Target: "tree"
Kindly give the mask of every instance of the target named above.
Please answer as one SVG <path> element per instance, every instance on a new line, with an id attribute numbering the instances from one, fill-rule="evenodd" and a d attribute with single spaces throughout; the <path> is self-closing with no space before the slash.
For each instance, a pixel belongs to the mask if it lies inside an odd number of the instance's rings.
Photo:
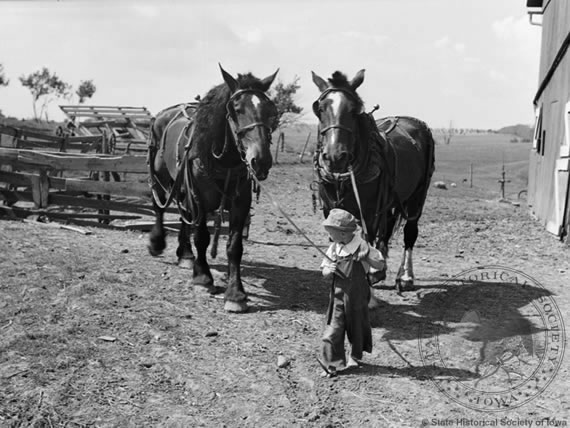
<path id="1" fill-rule="evenodd" d="M 451 142 L 453 136 L 456 132 L 454 128 L 453 127 L 453 123 L 454 122 L 450 121 L 449 128 L 443 130 L 443 141 L 445 145 L 449 145 Z"/>
<path id="2" fill-rule="evenodd" d="M 0 66 L 0 86 L 7 86 L 9 82 L 5 74 L 3 65 L 1 63 Z"/>
<path id="3" fill-rule="evenodd" d="M 296 75 L 290 84 L 285 84 L 280 81 L 276 84 L 272 91 L 272 98 L 277 109 L 277 127 L 281 128 L 296 122 L 300 118 L 303 108 L 296 104 L 293 98 L 297 91 L 300 87 L 299 82 L 300 78 Z"/>
<path id="4" fill-rule="evenodd" d="M 86 81 L 81 81 L 75 93 L 79 98 L 79 104 L 85 103 L 85 100 L 92 97 L 96 91 L 96 87 L 92 80 L 84 80 Z"/>
<path id="5" fill-rule="evenodd" d="M 0 87 L 8 85 L 9 81 L 5 74 L 3 65 L 1 63 L 0 66 Z M 4 116 L 1 110 L 0 111 L 0 118 L 3 118 Z"/>
<path id="6" fill-rule="evenodd" d="M 63 97 L 68 97 L 71 91 L 71 86 L 60 79 L 55 73 L 51 73 L 45 66 L 40 70 L 25 76 L 21 76 L 19 79 L 22 85 L 30 90 L 33 100 L 34 119 L 38 121 L 43 116 L 48 120 L 47 109 L 48 105 L 56 98 Z M 37 105 L 41 98 L 42 104 L 38 115 Z"/>

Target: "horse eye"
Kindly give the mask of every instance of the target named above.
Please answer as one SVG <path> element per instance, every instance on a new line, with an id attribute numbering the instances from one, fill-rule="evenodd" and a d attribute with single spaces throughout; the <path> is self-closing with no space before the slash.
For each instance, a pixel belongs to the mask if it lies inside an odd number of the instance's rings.
<path id="1" fill-rule="evenodd" d="M 243 103 L 240 102 L 236 100 L 233 104 L 234 110 L 237 113 L 243 113 L 244 109 L 243 107 Z"/>

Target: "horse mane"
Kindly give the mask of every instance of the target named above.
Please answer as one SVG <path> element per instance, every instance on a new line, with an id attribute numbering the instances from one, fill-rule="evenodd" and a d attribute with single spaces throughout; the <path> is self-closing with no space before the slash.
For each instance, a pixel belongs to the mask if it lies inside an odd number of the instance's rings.
<path id="1" fill-rule="evenodd" d="M 192 151 L 195 157 L 199 157 L 206 165 L 211 159 L 212 147 L 222 147 L 226 136 L 226 105 L 231 96 L 231 92 L 228 86 L 224 83 L 212 87 L 201 100 L 195 115 L 194 119 L 196 123 L 192 142 L 193 146 Z M 238 89 L 253 89 L 263 91 L 263 85 L 260 79 L 249 73 L 237 75 Z"/>
<path id="2" fill-rule="evenodd" d="M 339 71 L 335 71 L 332 75 L 328 80 L 330 84 L 334 87 L 343 87 L 351 89 L 350 88 L 350 87 L 347 76 L 343 73 Z"/>
<path id="3" fill-rule="evenodd" d="M 328 80 L 332 88 L 337 88 L 346 90 L 350 92 L 354 97 L 358 103 L 361 110 L 364 108 L 364 103 L 357 92 L 352 88 L 348 80 L 347 76 L 343 73 L 337 70 L 332 75 Z"/>

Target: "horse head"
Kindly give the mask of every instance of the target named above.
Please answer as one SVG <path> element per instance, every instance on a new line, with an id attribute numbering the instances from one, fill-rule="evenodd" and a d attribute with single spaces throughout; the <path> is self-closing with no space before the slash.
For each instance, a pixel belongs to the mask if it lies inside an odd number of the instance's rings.
<path id="1" fill-rule="evenodd" d="M 237 79 L 224 70 L 220 64 L 220 69 L 224 80 L 230 91 L 230 96 L 226 106 L 228 122 L 233 131 L 235 141 L 242 157 L 253 170 L 258 180 L 265 180 L 272 165 L 272 157 L 270 149 L 271 137 L 272 132 L 275 128 L 277 116 L 277 110 L 275 104 L 266 94 L 274 80 L 279 70 L 264 79 L 257 79 L 250 74 L 244 75 L 238 75 Z"/>
<path id="2" fill-rule="evenodd" d="M 321 150 L 319 156 L 319 163 L 332 173 L 345 173 L 355 157 L 357 126 L 357 116 L 363 112 L 363 103 L 356 90 L 364 80 L 364 69 L 359 71 L 350 82 L 345 75 L 337 71 L 326 81 L 312 71 L 312 80 L 321 92 L 320 96 L 313 104 L 313 110 L 319 121 L 319 143 Z"/>

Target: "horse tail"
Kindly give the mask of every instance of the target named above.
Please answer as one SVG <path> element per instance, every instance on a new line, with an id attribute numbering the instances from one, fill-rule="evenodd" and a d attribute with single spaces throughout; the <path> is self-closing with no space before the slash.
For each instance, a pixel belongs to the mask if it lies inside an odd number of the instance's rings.
<path id="1" fill-rule="evenodd" d="M 430 181 L 433 174 L 435 170 L 435 140 L 431 128 L 427 124 L 427 123 L 415 117 L 409 116 L 398 116 L 398 118 L 402 118 L 414 123 L 425 132 L 426 140 L 428 146 L 427 148 L 426 163 L 427 161 L 426 170 L 426 186 L 430 187 L 429 186 Z"/>
<path id="2" fill-rule="evenodd" d="M 425 122 L 418 120 L 423 126 L 426 132 L 427 139 L 426 140 L 427 144 L 426 167 L 424 182 L 424 186 L 421 193 L 420 207 L 418 212 L 414 219 L 418 220 L 422 213 L 424 207 L 432 177 L 435 170 L 435 140 L 432 133 L 431 129 Z"/>
<path id="3" fill-rule="evenodd" d="M 156 188 L 160 186 L 156 173 L 155 164 L 156 156 L 159 150 L 160 140 L 157 135 L 155 125 L 156 118 L 154 116 L 150 122 L 148 139 L 147 142 L 147 163 L 149 170 L 149 184 L 151 191 L 152 198 L 156 206 L 160 208 L 160 200 L 156 192 Z"/>
<path id="4" fill-rule="evenodd" d="M 151 180 L 153 179 L 154 171 L 154 162 L 158 148 L 157 140 L 155 132 L 155 122 L 156 118 L 152 117 L 150 121 L 149 132 L 147 140 L 147 158 L 146 160 L 149 167 L 149 171 L 151 176 Z"/>
<path id="5" fill-rule="evenodd" d="M 429 177 L 428 184 L 435 170 L 435 141 L 431 128 L 426 124 L 425 124 L 427 131 L 429 135 L 430 143 L 430 148 L 428 156 L 429 168 Z"/>
<path id="6" fill-rule="evenodd" d="M 434 172 L 435 172 L 435 140 L 431 129 L 428 125 L 424 123 L 427 133 L 429 137 L 428 142 L 428 150 L 427 157 L 426 162 L 427 160 L 426 181 L 426 186 L 429 187 L 430 182 Z"/>
<path id="7" fill-rule="evenodd" d="M 398 201 L 399 208 L 393 233 L 398 229 L 403 221 L 417 221 L 421 216 L 429 188 L 432 176 L 435 170 L 435 140 L 430 127 L 423 121 L 414 117 L 408 116 L 398 116 L 398 118 L 405 119 L 415 124 L 420 130 L 420 137 L 425 143 L 422 147 L 426 154 L 425 157 L 425 173 L 423 183 L 423 185 L 417 189 L 417 195 L 419 203 L 418 211 L 412 215 L 408 213 L 406 209 L 400 201 Z"/>

